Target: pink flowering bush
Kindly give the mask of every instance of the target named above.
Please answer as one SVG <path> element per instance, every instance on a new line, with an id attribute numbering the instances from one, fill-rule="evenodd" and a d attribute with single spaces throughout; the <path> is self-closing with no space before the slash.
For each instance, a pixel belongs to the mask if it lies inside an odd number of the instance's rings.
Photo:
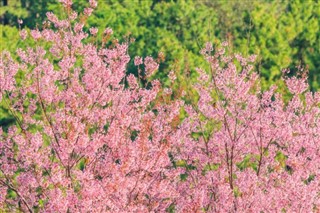
<path id="1" fill-rule="evenodd" d="M 276 86 L 271 87 L 268 91 L 261 92 L 258 75 L 253 69 L 254 56 L 247 58 L 238 55 L 226 54 L 224 48 L 217 49 L 214 53 L 211 45 L 207 44 L 202 53 L 210 65 L 211 69 L 209 74 L 198 68 L 199 77 L 198 82 L 194 86 L 199 95 L 199 103 L 184 106 L 188 115 L 178 130 L 174 146 L 176 150 L 173 154 L 176 166 L 180 170 L 183 180 L 178 186 L 181 198 L 177 204 L 177 208 L 182 212 L 282 212 L 320 212 L 320 184 L 319 180 L 320 170 L 320 128 L 319 124 L 320 114 L 320 93 L 312 93 L 307 91 L 308 87 L 305 71 L 300 69 L 301 77 L 283 78 L 292 96 L 288 103 L 284 103 L 282 96 L 275 92 Z M 188 100 L 188 91 L 185 98 Z"/>
<path id="2" fill-rule="evenodd" d="M 320 93 L 309 93 L 305 72 L 300 68 L 301 76 L 288 78 L 286 69 L 283 78 L 292 97 L 286 103 L 275 86 L 264 92 L 261 91 L 258 72 L 253 71 L 254 56 L 247 58 L 226 52 L 224 48 L 214 48 L 209 42 L 201 52 L 207 60 L 211 68 L 209 73 L 198 68 L 199 78 L 197 83 L 184 91 L 177 91 L 173 88 L 161 88 L 160 82 L 149 78 L 159 67 L 158 61 L 150 57 L 143 58 L 136 56 L 133 60 L 138 70 L 138 77 L 127 73 L 127 66 L 131 59 L 128 54 L 128 43 L 110 42 L 113 31 L 108 27 L 103 33 L 102 43 L 97 42 L 98 28 L 89 28 L 88 33 L 83 30 L 86 18 L 92 14 L 98 2 L 91 0 L 81 15 L 71 10 L 72 0 L 62 0 L 68 18 L 61 20 L 52 13 L 47 13 L 48 22 L 42 30 L 20 31 L 22 39 L 34 39 L 36 46 L 17 50 L 18 60 L 13 60 L 8 52 L 3 52 L 0 64 L 0 99 L 17 123 L 6 130 L 0 128 L 0 208 L 5 211 L 24 212 L 222 212 L 320 212 L 320 151 L 319 116 Z M 172 85 L 179 78 L 172 70 L 168 76 Z M 199 100 L 194 104 L 192 93 L 193 88 L 198 92 Z"/>
<path id="3" fill-rule="evenodd" d="M 77 14 L 70 9 L 72 1 L 63 1 L 69 18 L 60 21 L 52 12 L 47 14 L 49 20 L 54 27 L 31 31 L 31 36 L 37 44 L 34 48 L 30 47 L 25 50 L 18 49 L 19 61 L 14 61 L 6 51 L 2 54 L 0 78 L 0 89 L 1 99 L 16 121 L 16 126 L 11 126 L 7 132 L 0 130 L 0 208 L 11 211 L 72 212 L 133 212 L 164 211 L 178 195 L 175 190 L 176 179 L 168 154 L 170 143 L 167 138 L 173 131 L 172 122 L 179 113 L 180 101 L 163 104 L 155 101 L 158 93 L 161 88 L 158 80 L 150 82 L 150 89 L 140 88 L 138 79 L 133 75 L 126 75 L 126 67 L 130 60 L 127 43 L 115 44 L 108 48 L 104 46 L 98 48 L 94 43 L 82 42 L 90 36 L 83 30 L 83 23 L 77 21 Z M 153 59 L 147 58 L 145 62 L 148 75 L 159 67 Z M 85 10 L 85 14 L 80 14 L 83 20 L 96 5 L 95 1 L 90 1 L 91 7 Z M 40 44 L 45 42 L 51 46 L 48 52 Z M 97 32 L 96 28 L 90 28 L 90 32 L 94 37 Z M 107 37 L 113 32 L 107 29 Z M 22 38 L 27 38 L 24 31 Z M 18 79 L 17 74 L 23 77 Z"/>

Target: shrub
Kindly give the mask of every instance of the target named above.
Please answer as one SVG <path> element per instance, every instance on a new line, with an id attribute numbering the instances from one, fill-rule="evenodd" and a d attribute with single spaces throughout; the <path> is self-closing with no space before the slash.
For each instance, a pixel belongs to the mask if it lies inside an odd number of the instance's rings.
<path id="1" fill-rule="evenodd" d="M 318 212 L 320 204 L 319 185 L 320 160 L 319 156 L 320 138 L 319 115 L 320 93 L 308 93 L 307 73 L 299 66 L 300 75 L 289 78 L 287 69 L 283 73 L 283 79 L 287 86 L 290 98 L 286 102 L 274 86 L 265 92 L 261 91 L 259 73 L 253 71 L 254 56 L 245 58 L 237 54 L 228 53 L 227 47 L 214 49 L 209 42 L 201 52 L 211 68 L 209 73 L 198 68 L 199 82 L 185 90 L 168 88 L 162 89 L 158 80 L 150 81 L 150 77 L 158 68 L 160 59 L 134 57 L 134 63 L 137 67 L 137 76 L 127 73 L 127 67 L 130 60 L 128 53 L 128 43 L 120 43 L 111 37 L 112 29 L 106 29 L 103 33 L 102 43 L 97 42 L 97 28 L 90 28 L 87 34 L 83 29 L 84 23 L 97 5 L 94 0 L 89 0 L 90 4 L 79 17 L 71 8 L 72 0 L 62 0 L 68 19 L 60 20 L 52 13 L 47 13 L 48 20 L 42 30 L 20 31 L 22 38 L 31 37 L 36 46 L 16 50 L 20 58 L 16 62 L 8 52 L 3 52 L 0 67 L 0 99 L 15 120 L 15 124 L 6 129 L 0 129 L 0 205 L 4 210 L 38 212 L 189 212 L 281 212 Z M 182 77 L 170 72 L 171 86 Z M 199 101 L 194 101 L 193 93 L 195 89 L 198 93 Z"/>
<path id="2" fill-rule="evenodd" d="M 141 87 L 139 81 L 147 81 L 146 75 L 151 75 L 158 67 L 156 61 L 149 57 L 144 61 L 145 71 L 138 77 L 126 74 L 126 69 L 130 59 L 128 55 L 128 43 L 113 43 L 108 48 L 103 44 L 98 47 L 95 43 L 95 29 L 90 29 L 92 36 L 82 30 L 84 22 L 95 6 L 95 1 L 90 1 L 90 6 L 80 16 L 71 10 L 71 1 L 63 1 L 68 18 L 60 21 L 53 13 L 46 13 L 49 20 L 43 30 L 33 30 L 29 33 L 36 43 L 35 47 L 29 47 L 24 50 L 18 49 L 19 61 L 14 61 L 6 51 L 2 54 L 0 78 L 0 97 L 16 121 L 16 125 L 10 126 L 7 132 L 0 130 L 0 207 L 12 211 L 78 212 L 97 211 L 103 212 L 150 211 L 164 211 L 176 196 L 174 172 L 167 154 L 171 143 L 166 138 L 173 133 L 172 122 L 179 113 L 179 100 L 164 104 L 154 101 L 161 88 L 159 81 L 146 82 L 146 87 Z M 104 35 L 105 42 L 109 42 L 112 31 L 107 29 Z M 50 44 L 49 52 L 42 46 Z M 27 32 L 21 31 L 24 40 Z"/>
<path id="3" fill-rule="evenodd" d="M 299 76 L 288 78 L 288 70 L 283 71 L 283 79 L 286 84 L 291 96 L 290 100 L 286 103 L 280 93 L 276 92 L 275 85 L 265 92 L 261 92 L 259 74 L 252 70 L 255 57 L 245 58 L 237 54 L 225 53 L 225 47 L 214 50 L 211 45 L 207 44 L 202 53 L 210 65 L 211 69 L 209 74 L 198 68 L 199 78 L 194 87 L 199 93 L 199 100 L 197 104 L 190 104 L 185 106 L 187 116 L 177 132 L 179 140 L 175 140 L 173 155 L 183 178 L 182 182 L 178 187 L 181 199 L 177 206 L 183 212 L 192 209 L 193 212 L 201 210 L 207 212 L 267 212 L 271 211 L 280 212 L 299 212 L 303 211 L 314 212 L 319 211 L 320 204 L 319 183 L 319 162 L 320 130 L 319 125 L 320 111 L 319 107 L 320 99 L 320 93 L 308 92 L 307 72 L 299 67 Z M 185 94 L 185 99 L 190 100 L 189 89 Z"/>

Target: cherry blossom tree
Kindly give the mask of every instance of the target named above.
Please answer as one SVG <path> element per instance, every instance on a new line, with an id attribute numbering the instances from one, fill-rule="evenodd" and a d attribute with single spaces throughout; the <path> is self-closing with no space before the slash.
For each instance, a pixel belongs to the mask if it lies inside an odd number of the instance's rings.
<path id="1" fill-rule="evenodd" d="M 48 20 L 42 30 L 34 29 L 29 34 L 25 30 L 21 32 L 22 39 L 26 39 L 30 35 L 36 46 L 16 50 L 20 60 L 14 61 L 8 52 L 2 52 L 0 79 L 0 98 L 16 121 L 16 125 L 9 127 L 8 131 L 0 130 L 0 208 L 12 211 L 35 212 L 123 212 L 134 211 L 138 212 L 163 211 L 170 206 L 178 194 L 175 189 L 176 182 L 175 174 L 168 155 L 170 144 L 167 137 L 174 132 L 173 123 L 179 113 L 181 101 L 171 101 L 163 104 L 155 99 L 161 89 L 160 82 L 156 80 L 147 82 L 146 87 L 141 87 L 138 78 L 142 76 L 146 81 L 158 68 L 157 61 L 148 56 L 139 67 L 140 73 L 139 77 L 126 73 L 130 58 L 128 54 L 128 43 L 113 42 L 111 46 L 106 45 L 111 39 L 112 30 L 108 28 L 104 33 L 102 45 L 96 45 L 97 28 L 90 28 L 89 34 L 83 30 L 86 19 L 97 5 L 96 1 L 90 0 L 90 5 L 81 15 L 71 10 L 72 1 L 66 0 L 62 2 L 67 15 L 66 20 L 60 20 L 52 13 L 47 13 Z"/>
<path id="2" fill-rule="evenodd" d="M 209 72 L 198 68 L 199 80 L 183 92 L 177 91 L 173 88 L 162 88 L 159 81 L 150 79 L 159 66 L 159 61 L 148 56 L 144 58 L 136 56 L 133 61 L 138 71 L 137 76 L 127 73 L 127 66 L 131 59 L 128 54 L 128 43 L 120 43 L 111 36 L 113 32 L 109 27 L 104 31 L 101 39 L 97 28 L 84 29 L 86 20 L 97 6 L 97 1 L 90 0 L 87 8 L 80 14 L 72 10 L 72 0 L 61 0 L 67 18 L 61 20 L 54 14 L 49 12 L 42 29 L 20 32 L 22 40 L 33 39 L 35 46 L 17 50 L 18 59 L 14 60 L 7 51 L 1 54 L 0 69 L 0 99 L 15 120 L 15 124 L 6 129 L 0 128 L 0 208 L 6 211 L 39 212 L 261 212 L 320 212 L 320 149 L 319 119 L 320 115 L 320 93 L 308 92 L 307 72 L 299 67 L 300 75 L 289 78 L 290 72 L 284 69 L 283 78 L 289 93 L 289 100 L 283 98 L 283 94 L 274 86 L 265 91 L 261 90 L 259 75 L 254 69 L 255 56 L 245 57 L 229 52 L 226 43 L 216 49 L 208 42 L 202 52 L 210 66 Z M 172 83 L 180 78 L 171 71 L 168 77 Z M 194 101 L 192 90 L 197 90 L 199 100 Z"/>
<path id="3" fill-rule="evenodd" d="M 291 95 L 290 101 L 286 102 L 280 93 L 276 92 L 276 86 L 272 86 L 269 90 L 262 92 L 260 87 L 259 74 L 253 70 L 254 55 L 246 58 L 238 54 L 226 53 L 227 47 L 213 48 L 209 42 L 201 52 L 210 64 L 210 73 L 198 68 L 199 77 L 198 81 L 194 86 L 198 93 L 199 97 L 197 104 L 189 104 L 184 107 L 187 114 L 177 133 L 174 155 L 175 166 L 180 170 L 182 181 L 178 188 L 181 200 L 176 207 L 182 212 L 273 212 L 318 212 L 320 208 L 320 192 L 319 188 L 320 132 L 319 122 L 320 114 L 320 92 L 312 93 L 308 91 L 307 72 L 300 68 L 300 76 L 287 78 L 288 70 L 285 70 L 283 79 Z M 185 99 L 190 100 L 191 88 L 185 94 Z M 222 46 L 228 46 L 225 42 Z"/>

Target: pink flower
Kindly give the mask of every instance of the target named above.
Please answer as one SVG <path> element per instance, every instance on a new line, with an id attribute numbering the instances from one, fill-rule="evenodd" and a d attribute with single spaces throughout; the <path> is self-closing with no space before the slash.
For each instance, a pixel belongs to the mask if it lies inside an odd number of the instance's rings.
<path id="1" fill-rule="evenodd" d="M 169 95 L 173 94 L 172 93 L 172 90 L 169 88 L 165 88 L 164 90 L 164 94 Z"/>
<path id="2" fill-rule="evenodd" d="M 31 36 L 36 40 L 40 39 L 42 36 L 39 30 L 31 30 Z"/>
<path id="3" fill-rule="evenodd" d="M 98 28 L 94 27 L 92 27 L 89 29 L 91 34 L 94 35 L 96 35 L 98 31 Z"/>
<path id="4" fill-rule="evenodd" d="M 225 47 L 229 45 L 227 41 L 223 41 L 225 42 L 222 42 L 222 46 Z"/>
<path id="5" fill-rule="evenodd" d="M 58 1 L 64 4 L 64 6 L 69 7 L 72 5 L 72 0 L 60 0 Z"/>
<path id="6" fill-rule="evenodd" d="M 136 77 L 132 74 L 130 74 L 127 78 L 128 83 L 130 87 L 130 88 L 135 89 L 133 88 L 138 88 L 138 83 Z"/>
<path id="7" fill-rule="evenodd" d="M 250 55 L 248 59 L 248 61 L 253 62 L 256 60 L 257 56 L 255 55 Z"/>
<path id="8" fill-rule="evenodd" d="M 30 33 L 34 40 L 31 46 L 16 49 L 18 59 L 11 57 L 8 51 L 2 51 L 0 63 L 0 95 L 15 121 L 8 129 L 0 130 L 0 209 L 27 212 L 37 211 L 48 212 L 165 212 L 174 204 L 175 211 L 180 212 L 262 212 L 317 212 L 319 205 L 319 183 L 320 111 L 319 107 L 320 93 L 308 91 L 307 73 L 299 67 L 301 75 L 283 79 L 292 94 L 284 99 L 275 86 L 263 91 L 258 75 L 251 63 L 255 58 L 225 53 L 223 48 L 217 49 L 212 56 L 213 45 L 208 42 L 202 52 L 211 69 L 196 68 L 200 78 L 186 81 L 180 86 L 162 88 L 160 80 L 141 79 L 141 85 L 133 74 L 128 75 L 130 59 L 128 52 L 128 43 L 116 43 L 107 48 L 90 39 L 84 40 L 89 35 L 81 30 L 87 18 L 70 22 L 71 16 L 75 15 L 70 0 L 60 0 L 71 14 L 67 19 L 60 20 L 52 13 L 47 13 L 48 19 L 55 25 L 34 30 Z M 160 53 L 157 61 L 148 56 L 144 60 L 138 56 L 133 59 L 136 66 L 143 64 L 146 77 L 150 77 L 159 67 L 158 61 L 164 58 Z M 91 0 L 85 13 L 90 15 L 97 2 Z M 171 70 L 168 77 L 172 83 L 177 78 Z M 89 31 L 93 35 L 98 34 L 98 28 L 91 27 Z M 25 39 L 28 31 L 22 29 L 20 36 Z M 103 34 L 111 36 L 112 30 L 107 28 Z M 16 196 L 9 196 L 10 189 L 15 191 Z"/>
<path id="9" fill-rule="evenodd" d="M 113 34 L 113 30 L 110 28 L 106 28 L 104 32 L 104 34 L 108 35 L 112 35 Z"/>
<path id="10" fill-rule="evenodd" d="M 159 64 L 155 62 L 153 58 L 149 56 L 148 56 L 144 59 L 145 71 L 147 77 L 148 77 L 152 75 L 159 67 Z"/>
<path id="11" fill-rule="evenodd" d="M 91 15 L 93 11 L 93 9 L 91 8 L 85 8 L 84 10 L 84 14 L 88 16 L 92 16 Z"/>
<path id="12" fill-rule="evenodd" d="M 73 20 L 75 20 L 78 16 L 77 12 L 73 11 L 70 15 L 70 19 Z"/>
<path id="13" fill-rule="evenodd" d="M 95 0 L 90 0 L 89 3 L 90 3 L 90 7 L 95 8 L 97 7 L 97 1 Z"/>
<path id="14" fill-rule="evenodd" d="M 77 32 L 81 32 L 83 28 L 84 25 L 81 23 L 76 23 L 74 26 L 74 31 Z"/>
<path id="15" fill-rule="evenodd" d="M 205 48 L 208 53 L 214 50 L 213 49 L 212 43 L 208 42 L 207 41 Z"/>
<path id="16" fill-rule="evenodd" d="M 207 55 L 211 53 L 213 50 L 213 48 L 212 43 L 208 42 L 204 45 L 206 46 L 202 49 L 201 49 L 200 53 L 203 55 Z"/>
<path id="17" fill-rule="evenodd" d="M 294 76 L 295 77 L 287 78 L 286 77 L 285 82 L 289 90 L 292 94 L 300 94 L 307 90 L 309 86 L 306 78 L 298 78 Z"/>
<path id="18" fill-rule="evenodd" d="M 198 72 L 199 76 L 198 80 L 201 82 L 207 82 L 209 79 L 209 75 L 203 70 L 199 68 L 197 68 L 196 71 Z"/>
<path id="19" fill-rule="evenodd" d="M 22 40 L 25 40 L 26 39 L 28 34 L 26 30 L 24 29 L 20 31 L 20 36 Z"/>
<path id="20" fill-rule="evenodd" d="M 143 59 L 141 57 L 137 56 L 134 58 L 134 64 L 135 66 L 139 66 L 139 65 L 143 64 Z"/>
<path id="21" fill-rule="evenodd" d="M 55 14 L 54 14 L 51 12 L 47 12 L 46 15 L 49 21 L 50 21 L 55 24 L 58 23 L 59 20 L 58 19 Z"/>
<path id="22" fill-rule="evenodd" d="M 171 82 L 174 82 L 176 80 L 176 76 L 174 72 L 175 71 L 170 71 L 168 76 Z"/>
<path id="23" fill-rule="evenodd" d="M 36 40 L 40 39 L 42 37 L 40 31 L 38 30 L 31 30 L 31 33 L 30 31 L 32 38 L 34 38 Z"/>

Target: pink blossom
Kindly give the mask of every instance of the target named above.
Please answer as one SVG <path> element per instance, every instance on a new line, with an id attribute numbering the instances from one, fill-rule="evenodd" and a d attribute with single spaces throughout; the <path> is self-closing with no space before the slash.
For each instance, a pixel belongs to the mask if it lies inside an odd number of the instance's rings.
<path id="1" fill-rule="evenodd" d="M 72 4 L 72 0 L 59 0 L 59 2 L 63 3 L 65 6 L 66 7 L 70 7 Z"/>
<path id="2" fill-rule="evenodd" d="M 127 43 L 119 43 L 103 48 L 90 39 L 83 41 L 89 36 L 82 31 L 84 23 L 74 23 L 74 29 L 70 28 L 70 19 L 60 20 L 52 13 L 47 13 L 48 18 L 55 26 L 32 30 L 31 35 L 35 40 L 35 46 L 17 49 L 18 61 L 6 51 L 1 52 L 0 69 L 0 98 L 15 121 L 7 130 L 0 129 L 0 209 L 16 212 L 164 212 L 173 207 L 175 212 L 302 212 L 317 212 L 320 204 L 319 193 L 320 176 L 319 165 L 320 129 L 319 125 L 320 109 L 320 93 L 308 91 L 307 74 L 299 67 L 301 75 L 283 79 L 291 95 L 285 101 L 274 85 L 263 92 L 258 74 L 253 65 L 254 57 L 230 54 L 223 48 L 218 49 L 211 56 L 212 46 L 208 42 L 202 52 L 211 70 L 197 69 L 200 78 L 195 82 L 185 79 L 189 84 L 182 94 L 182 100 L 172 96 L 180 93 L 172 87 L 162 88 L 159 80 L 150 81 L 150 77 L 160 66 L 151 56 L 144 59 L 145 74 L 137 78 L 127 70 L 130 62 Z M 70 0 L 62 0 L 63 6 L 73 13 Z M 137 56 L 133 61 L 136 66 L 143 64 L 142 58 Z M 168 77 L 173 82 L 176 78 L 172 70 Z M 91 6 L 88 15 L 95 6 L 95 1 L 90 1 Z M 97 34 L 96 28 L 90 28 L 90 34 Z M 113 32 L 109 30 L 105 34 L 109 35 Z M 25 32 L 20 31 L 22 39 Z"/>
<path id="3" fill-rule="evenodd" d="M 139 66 L 139 65 L 143 64 L 143 59 L 141 57 L 137 56 L 134 58 L 134 64 L 135 66 Z"/>
<path id="4" fill-rule="evenodd" d="M 110 28 L 106 28 L 104 32 L 104 34 L 108 35 L 112 35 L 113 34 L 113 30 Z"/>
<path id="5" fill-rule="evenodd" d="M 172 90 L 169 88 L 165 88 L 164 90 L 164 94 L 169 95 L 173 94 L 172 93 Z"/>
<path id="6" fill-rule="evenodd" d="M 256 60 L 257 56 L 255 55 L 249 55 L 251 56 L 247 59 L 251 62 L 254 62 Z"/>
<path id="7" fill-rule="evenodd" d="M 199 74 L 200 75 L 198 80 L 201 82 L 207 82 L 209 80 L 209 76 L 206 72 L 205 74 L 205 71 L 199 68 L 196 69 Z"/>
<path id="8" fill-rule="evenodd" d="M 31 36 L 36 40 L 40 39 L 42 36 L 40 31 L 38 30 L 31 30 Z"/>
<path id="9" fill-rule="evenodd" d="M 163 142 L 173 134 L 171 123 L 178 116 L 180 104 L 173 101 L 167 106 L 163 103 L 154 104 L 161 87 L 160 81 L 152 81 L 150 89 L 140 87 L 134 75 L 127 76 L 127 68 L 130 61 L 127 44 L 119 44 L 109 47 L 99 47 L 89 41 L 82 41 L 87 36 L 82 31 L 83 24 L 75 23 L 74 29 L 67 27 L 68 20 L 58 20 L 54 15 L 49 13 L 48 18 L 54 22 L 54 29 L 34 30 L 31 33 L 37 44 L 35 48 L 18 49 L 19 63 L 12 59 L 9 53 L 3 52 L 0 68 L 0 97 L 5 97 L 13 113 L 19 115 L 16 125 L 11 126 L 7 133 L 0 132 L 0 154 L 0 170 L 6 176 L 0 176 L 0 189 L 4 188 L 6 193 L 13 183 L 18 196 L 14 198 L 9 196 L 1 197 L 0 209 L 6 209 L 9 202 L 11 211 L 36 211 L 34 206 L 38 206 L 39 211 L 47 212 L 66 211 L 78 212 L 97 211 L 127 212 L 134 210 L 139 211 L 165 211 L 179 194 L 174 187 L 177 182 L 175 171 L 170 171 L 171 163 L 168 155 L 170 142 Z M 22 68 L 27 71 L 17 84 L 15 74 Z M 148 71 L 158 66 L 151 57 L 146 64 Z M 40 46 L 50 44 L 49 52 Z M 39 206 L 42 199 L 47 201 Z M 40 42 L 42 35 L 44 40 Z"/>
<path id="10" fill-rule="evenodd" d="M 205 48 L 207 52 L 209 52 L 213 51 L 213 48 L 212 43 L 207 42 Z"/>
<path id="11" fill-rule="evenodd" d="M 150 76 L 159 68 L 159 64 L 155 62 L 153 58 L 149 56 L 147 56 L 144 60 L 144 61 L 146 76 Z"/>
<path id="12" fill-rule="evenodd" d="M 174 72 L 175 71 L 170 71 L 168 76 L 171 82 L 174 82 L 176 80 L 176 76 Z"/>
<path id="13" fill-rule="evenodd" d="M 77 12 L 73 11 L 70 15 L 70 19 L 72 20 L 76 20 L 76 19 L 78 16 Z"/>
<path id="14" fill-rule="evenodd" d="M 138 88 L 139 85 L 138 84 L 136 77 L 132 74 L 130 74 L 127 78 L 130 88 L 135 89 L 133 88 Z"/>
<path id="15" fill-rule="evenodd" d="M 90 0 L 89 2 L 91 7 L 94 8 L 98 7 L 97 6 L 97 1 L 95 0 Z"/>
<path id="16" fill-rule="evenodd" d="M 24 29 L 20 31 L 20 36 L 22 40 L 25 40 L 26 39 L 28 34 L 26 30 Z"/>
<path id="17" fill-rule="evenodd" d="M 94 35 L 96 35 L 98 31 L 98 28 L 92 27 L 89 29 L 91 34 Z"/>
<path id="18" fill-rule="evenodd" d="M 75 32 L 79 32 L 82 31 L 84 25 L 80 23 L 76 23 L 74 26 L 74 30 Z"/>
<path id="19" fill-rule="evenodd" d="M 209 54 L 213 51 L 213 48 L 212 43 L 208 42 L 204 45 L 206 46 L 199 52 L 204 55 Z"/>
<path id="20" fill-rule="evenodd" d="M 91 15 L 93 11 L 93 9 L 91 8 L 85 8 L 84 10 L 84 14 L 88 16 L 92 16 Z"/>
<path id="21" fill-rule="evenodd" d="M 299 78 L 293 77 L 291 78 L 286 78 L 285 81 L 287 86 L 289 90 L 292 94 L 300 94 L 307 90 L 309 86 L 306 78 Z"/>
<path id="22" fill-rule="evenodd" d="M 222 42 L 222 46 L 225 47 L 227 47 L 229 45 L 227 41 L 223 41 L 225 42 Z"/>
<path id="23" fill-rule="evenodd" d="M 49 21 L 50 21 L 55 24 L 59 21 L 55 14 L 54 14 L 51 12 L 47 12 L 46 15 Z"/>

